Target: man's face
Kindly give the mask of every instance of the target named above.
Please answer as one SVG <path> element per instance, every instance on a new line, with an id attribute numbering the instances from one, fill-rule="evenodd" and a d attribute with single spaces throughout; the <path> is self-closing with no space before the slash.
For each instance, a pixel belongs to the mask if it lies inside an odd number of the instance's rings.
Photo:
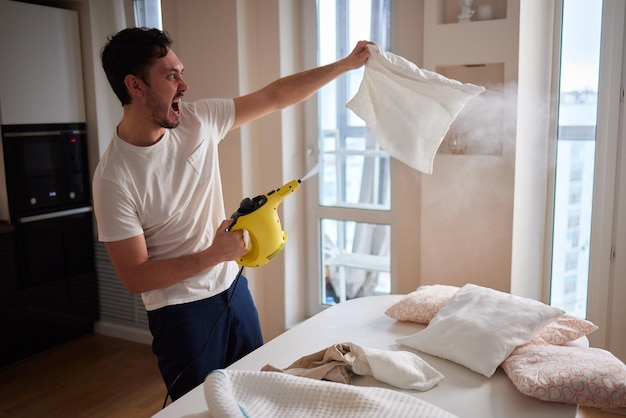
<path id="1" fill-rule="evenodd" d="M 182 76 L 184 68 L 181 62 L 173 51 L 169 50 L 166 56 L 157 60 L 150 68 L 148 75 L 145 103 L 154 123 L 163 128 L 174 128 L 179 125 L 180 110 L 179 106 L 181 98 L 188 87 Z"/>

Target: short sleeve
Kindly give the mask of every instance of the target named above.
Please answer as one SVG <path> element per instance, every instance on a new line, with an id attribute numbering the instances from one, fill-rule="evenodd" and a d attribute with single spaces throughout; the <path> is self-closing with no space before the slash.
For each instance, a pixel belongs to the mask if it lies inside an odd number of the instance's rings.
<path id="1" fill-rule="evenodd" d="M 98 239 L 102 242 L 110 242 L 117 241 L 133 237 L 143 233 L 143 229 L 135 207 L 128 195 L 122 191 L 119 185 L 105 179 L 100 179 L 94 176 L 93 186 L 93 195 L 94 209 L 97 221 Z"/>

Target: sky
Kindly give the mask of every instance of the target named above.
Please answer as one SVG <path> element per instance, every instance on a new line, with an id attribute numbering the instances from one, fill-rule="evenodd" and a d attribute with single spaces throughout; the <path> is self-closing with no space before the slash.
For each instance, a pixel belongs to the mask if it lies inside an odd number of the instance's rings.
<path id="1" fill-rule="evenodd" d="M 561 91 L 573 91 L 589 89 L 597 92 L 602 9 L 602 0 L 564 0 L 563 43 L 562 58 Z"/>

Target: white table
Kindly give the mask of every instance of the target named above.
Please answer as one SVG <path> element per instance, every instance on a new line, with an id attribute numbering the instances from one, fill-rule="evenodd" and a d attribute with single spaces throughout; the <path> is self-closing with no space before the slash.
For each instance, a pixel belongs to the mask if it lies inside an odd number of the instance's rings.
<path id="1" fill-rule="evenodd" d="M 386 309 L 402 297 L 397 295 L 385 295 L 354 299 L 334 306 L 318 314 L 272 340 L 232 365 L 228 369 L 247 370 L 259 370 L 268 363 L 283 369 L 301 357 L 318 351 L 337 343 L 350 342 L 366 347 L 381 349 L 413 351 L 446 376 L 437 386 L 426 392 L 401 390 L 440 407 L 462 418 L 575 418 L 577 406 L 541 401 L 521 394 L 500 368 L 490 379 L 454 363 L 412 350 L 395 342 L 396 337 L 412 334 L 424 328 L 424 325 L 396 321 L 383 314 Z M 210 417 L 202 384 L 184 396 L 154 416 L 158 418 L 193 418 Z M 368 376 L 354 376 L 353 385 L 385 387 L 395 389 Z"/>

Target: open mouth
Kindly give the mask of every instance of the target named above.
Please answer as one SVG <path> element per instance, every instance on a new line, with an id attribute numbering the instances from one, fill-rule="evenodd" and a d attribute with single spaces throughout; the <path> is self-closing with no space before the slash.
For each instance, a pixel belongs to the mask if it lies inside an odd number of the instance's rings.
<path id="1" fill-rule="evenodd" d="M 180 117 L 180 106 L 183 94 L 184 93 L 179 91 L 175 96 L 171 104 L 171 108 L 176 115 Z"/>

